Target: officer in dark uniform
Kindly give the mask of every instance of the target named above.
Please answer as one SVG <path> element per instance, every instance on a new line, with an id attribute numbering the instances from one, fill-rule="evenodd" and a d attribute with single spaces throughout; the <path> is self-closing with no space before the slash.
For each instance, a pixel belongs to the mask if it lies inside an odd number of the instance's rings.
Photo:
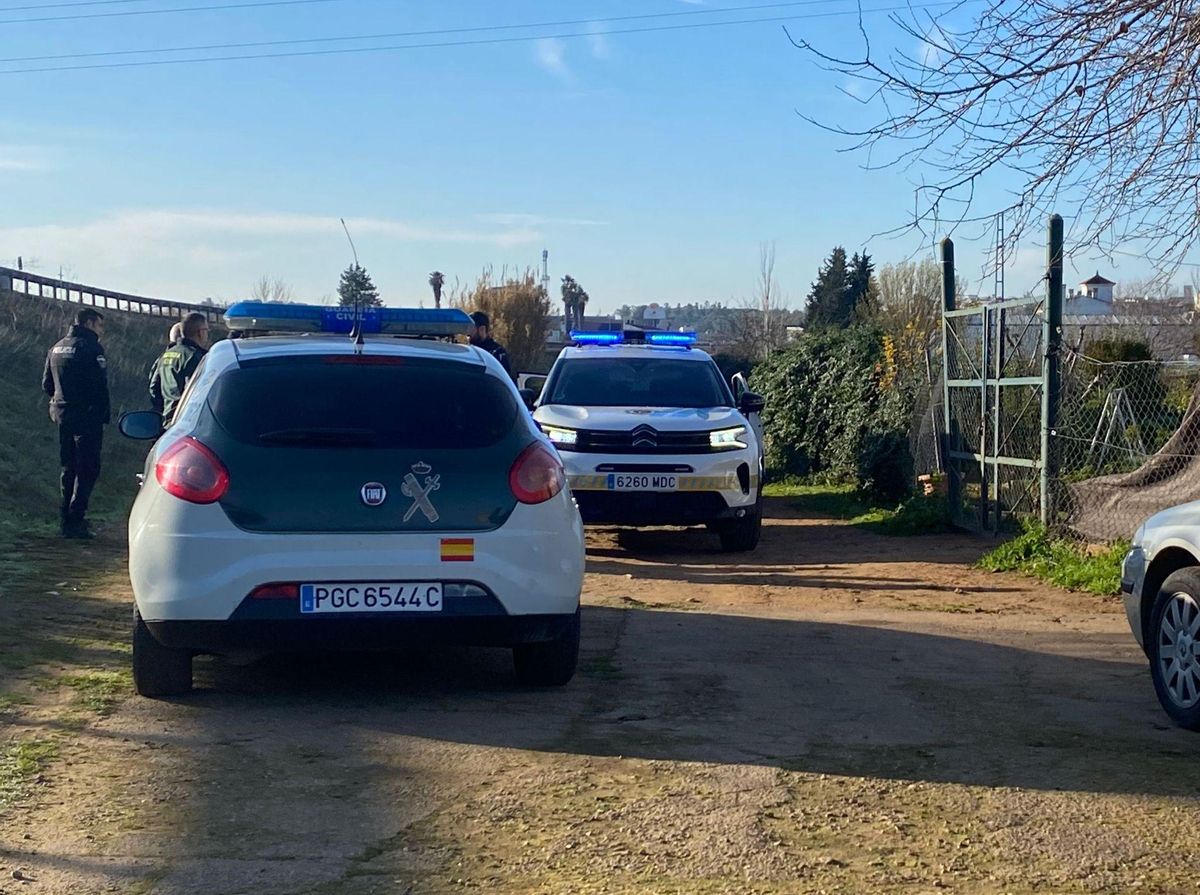
<path id="1" fill-rule="evenodd" d="M 490 321 L 488 315 L 481 311 L 477 311 L 470 315 L 474 328 L 469 340 L 471 345 L 478 347 L 494 356 L 500 363 L 506 372 L 515 382 L 516 378 L 513 372 L 509 355 L 505 348 L 490 336 Z"/>
<path id="2" fill-rule="evenodd" d="M 182 320 L 182 338 L 166 350 L 160 358 L 150 381 L 150 396 L 156 409 L 161 409 L 164 427 L 170 424 L 177 406 L 183 395 L 187 385 L 207 351 L 208 341 L 208 325 L 206 316 L 199 312 L 192 312 Z"/>
<path id="3" fill-rule="evenodd" d="M 93 308 L 84 308 L 78 312 L 68 335 L 53 346 L 48 353 L 43 378 L 43 389 L 50 398 L 49 407 L 50 417 L 59 427 L 62 502 L 61 507 L 62 535 L 71 538 L 91 538 L 86 516 L 90 497 L 100 473 L 103 426 L 110 422 L 110 407 L 105 356 L 99 340 L 104 328 L 103 316 Z"/>

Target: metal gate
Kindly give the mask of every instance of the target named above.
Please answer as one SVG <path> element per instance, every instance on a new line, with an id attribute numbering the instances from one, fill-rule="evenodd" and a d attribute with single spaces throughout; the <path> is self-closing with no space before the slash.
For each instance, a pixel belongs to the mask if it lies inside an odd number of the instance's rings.
<path id="1" fill-rule="evenodd" d="M 942 241 L 945 462 L 951 518 L 955 524 L 971 530 L 999 532 L 1014 517 L 1035 516 L 1045 524 L 1051 522 L 1053 450 L 1051 435 L 1054 431 L 1058 393 L 1058 357 L 1062 331 L 1062 219 L 1056 215 L 1051 218 L 1045 295 L 958 307 L 955 292 L 954 246 L 950 238 Z"/>

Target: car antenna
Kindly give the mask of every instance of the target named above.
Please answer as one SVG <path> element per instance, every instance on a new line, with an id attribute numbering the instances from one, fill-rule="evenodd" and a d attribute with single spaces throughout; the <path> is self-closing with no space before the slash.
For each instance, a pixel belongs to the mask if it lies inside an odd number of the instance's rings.
<path id="1" fill-rule="evenodd" d="M 354 317 L 351 333 L 351 338 L 357 348 L 361 348 L 364 343 L 361 316 L 361 289 L 355 288 Z M 351 248 L 357 275 L 359 264 L 357 252 L 344 218 L 339 218 Z"/>

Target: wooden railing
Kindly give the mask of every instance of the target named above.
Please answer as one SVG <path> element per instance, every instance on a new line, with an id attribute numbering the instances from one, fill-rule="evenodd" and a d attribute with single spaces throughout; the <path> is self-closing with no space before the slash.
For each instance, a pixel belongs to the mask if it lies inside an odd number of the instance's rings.
<path id="1" fill-rule="evenodd" d="M 191 311 L 205 314 L 210 323 L 222 323 L 224 309 L 219 307 L 137 296 L 70 282 L 0 266 L 0 292 L 7 291 L 88 305 L 104 309 L 179 320 Z"/>

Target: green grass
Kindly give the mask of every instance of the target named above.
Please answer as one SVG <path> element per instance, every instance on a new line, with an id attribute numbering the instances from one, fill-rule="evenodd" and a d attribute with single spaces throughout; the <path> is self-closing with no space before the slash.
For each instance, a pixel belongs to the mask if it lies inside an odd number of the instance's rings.
<path id="1" fill-rule="evenodd" d="M 58 449 L 56 428 L 48 416 L 47 399 L 41 390 L 41 380 L 47 349 L 63 336 L 80 305 L 0 291 L 0 394 L 0 428 L 6 435 L 0 442 L 0 546 L 13 544 L 25 537 L 55 534 L 58 522 Z M 147 409 L 146 375 L 151 363 L 164 348 L 170 320 L 106 311 L 105 347 L 114 423 L 122 410 Z M 122 438 L 112 425 L 106 428 L 101 477 L 93 497 L 92 518 L 101 523 L 118 524 L 125 516 L 136 492 L 135 473 L 142 469 L 147 445 Z"/>
<path id="2" fill-rule="evenodd" d="M 816 483 L 792 480 L 768 484 L 764 488 L 764 496 L 787 499 L 792 506 L 805 512 L 847 521 L 857 527 L 883 534 L 895 536 L 909 536 L 945 532 L 951 529 L 945 501 L 937 497 L 913 496 L 895 508 L 874 507 L 860 496 L 853 485 L 841 483 Z"/>
<path id="3" fill-rule="evenodd" d="M 58 748 L 52 743 L 41 741 L 11 742 L 0 751 L 0 808 L 8 806 L 23 796 L 29 784 L 42 770 L 51 761 L 57 756 Z"/>
<path id="4" fill-rule="evenodd" d="M 58 682 L 75 690 L 77 703 L 103 716 L 111 713 L 119 702 L 133 691 L 131 673 L 126 669 L 118 671 L 108 670 L 91 670 L 58 678 Z"/>
<path id="5" fill-rule="evenodd" d="M 979 561 L 979 567 L 991 571 L 1017 571 L 1072 591 L 1081 591 L 1099 595 L 1113 595 L 1120 592 L 1121 564 L 1129 544 L 1120 542 L 1095 550 L 1089 550 L 1079 543 L 1055 537 L 1043 527 L 1031 524 L 1025 526 L 1021 534 L 990 552 Z"/>

